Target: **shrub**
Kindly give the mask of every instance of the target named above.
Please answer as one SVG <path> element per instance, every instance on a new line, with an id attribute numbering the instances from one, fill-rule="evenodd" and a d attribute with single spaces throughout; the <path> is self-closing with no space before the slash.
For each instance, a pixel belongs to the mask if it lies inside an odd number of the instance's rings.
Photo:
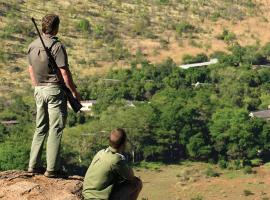
<path id="1" fill-rule="evenodd" d="M 248 196 L 253 195 L 255 194 L 249 190 L 244 190 L 243 192 L 244 196 Z"/>
<path id="2" fill-rule="evenodd" d="M 167 5 L 170 1 L 171 0 L 158 0 L 158 3 L 163 5 Z"/>
<path id="3" fill-rule="evenodd" d="M 219 173 L 214 170 L 215 169 L 208 167 L 210 168 L 206 168 L 208 169 L 204 172 L 207 177 L 218 177 L 221 175 Z"/>
<path id="4" fill-rule="evenodd" d="M 195 56 L 189 55 L 187 54 L 183 56 L 182 61 L 184 64 L 188 64 L 197 63 L 204 62 L 208 61 L 208 58 L 206 54 L 200 53 L 202 54 L 199 54 Z"/>
<path id="5" fill-rule="evenodd" d="M 94 38 L 97 39 L 103 38 L 106 34 L 106 30 L 104 26 L 100 24 L 96 24 L 98 25 L 93 26 L 93 30 Z"/>
<path id="6" fill-rule="evenodd" d="M 176 25 L 175 24 L 175 29 L 178 35 L 181 36 L 185 33 L 191 33 L 196 32 L 196 28 L 191 24 L 187 22 L 182 22 L 180 23 Z"/>
<path id="7" fill-rule="evenodd" d="M 113 46 L 108 50 L 111 56 L 111 59 L 112 61 L 117 60 L 122 60 L 129 57 L 130 55 L 129 51 L 127 50 L 129 49 L 124 48 L 123 43 L 122 45 L 121 41 L 118 41 L 114 42 Z"/>
<path id="8" fill-rule="evenodd" d="M 220 19 L 221 15 L 220 12 L 213 12 L 211 16 L 210 17 L 211 20 L 213 21 L 217 21 L 219 17 Z"/>
<path id="9" fill-rule="evenodd" d="M 31 140 L 29 136 L 32 134 L 32 125 L 30 124 L 25 124 L 27 125 L 22 125 L 14 126 L 10 128 L 10 133 L 13 133 L 6 137 L 5 136 L 4 142 L 0 143 L 0 171 L 2 170 L 17 169 L 26 169 L 29 160 L 30 144 Z"/>
<path id="10" fill-rule="evenodd" d="M 228 168 L 227 167 L 228 165 L 226 161 L 224 160 L 220 160 L 218 163 L 219 167 L 222 169 Z"/>
<path id="11" fill-rule="evenodd" d="M 11 59 L 11 55 L 8 53 L 4 52 L 0 50 L 0 62 L 5 63 L 9 62 L 7 61 Z"/>
<path id="12" fill-rule="evenodd" d="M 253 174 L 257 172 L 255 170 L 254 172 L 251 166 L 250 166 L 245 166 L 244 169 L 244 174 Z"/>
<path id="13" fill-rule="evenodd" d="M 217 39 L 225 41 L 226 43 L 230 43 L 236 40 L 236 35 L 232 32 L 228 31 L 230 30 L 224 29 L 222 33 L 223 34 L 218 35 L 217 38 Z"/>
<path id="14" fill-rule="evenodd" d="M 82 31 L 83 32 L 89 32 L 90 30 L 90 24 L 88 20 L 86 19 L 80 19 L 78 25 L 77 26 L 78 30 Z"/>
<path id="15" fill-rule="evenodd" d="M 151 23 L 150 20 L 150 18 L 146 16 L 145 17 L 137 19 L 132 27 L 132 31 L 137 35 L 141 35 L 144 34 L 148 26 L 149 27 Z"/>
<path id="16" fill-rule="evenodd" d="M 190 199 L 192 200 L 203 200 L 203 197 L 200 195 L 197 196 L 192 198 Z"/>
<path id="17" fill-rule="evenodd" d="M 256 4 L 251 0 L 247 0 L 246 2 L 246 6 L 250 8 L 255 8 Z"/>
<path id="18" fill-rule="evenodd" d="M 255 159 L 251 160 L 251 165 L 254 166 L 259 166 L 263 164 L 263 160 L 261 159 Z"/>

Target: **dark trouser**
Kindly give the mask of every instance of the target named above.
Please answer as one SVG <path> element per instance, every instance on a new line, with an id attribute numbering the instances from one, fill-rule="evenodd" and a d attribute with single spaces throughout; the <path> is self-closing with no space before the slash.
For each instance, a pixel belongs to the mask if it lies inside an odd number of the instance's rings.
<path id="1" fill-rule="evenodd" d="M 114 186 L 111 194 L 109 200 L 135 200 L 137 199 L 140 192 L 142 188 L 142 182 L 139 178 L 135 177 L 134 180 L 130 181 L 126 181 L 120 184 L 118 184 Z"/>

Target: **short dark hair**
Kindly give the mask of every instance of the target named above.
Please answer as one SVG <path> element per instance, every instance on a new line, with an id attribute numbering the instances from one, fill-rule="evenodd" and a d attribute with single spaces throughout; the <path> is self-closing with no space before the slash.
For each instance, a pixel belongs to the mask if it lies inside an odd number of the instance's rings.
<path id="1" fill-rule="evenodd" d="M 60 23 L 60 20 L 58 15 L 50 14 L 47 15 L 42 18 L 42 32 L 46 34 L 50 34 L 58 28 Z"/>
<path id="2" fill-rule="evenodd" d="M 109 142 L 110 146 L 116 149 L 117 149 L 126 143 L 127 137 L 125 130 L 121 128 L 119 128 L 112 130 L 112 131 L 109 138 Z"/>

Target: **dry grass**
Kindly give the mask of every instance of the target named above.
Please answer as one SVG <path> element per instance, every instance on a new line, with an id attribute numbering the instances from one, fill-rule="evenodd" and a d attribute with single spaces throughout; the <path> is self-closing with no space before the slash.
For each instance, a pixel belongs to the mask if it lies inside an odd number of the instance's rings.
<path id="1" fill-rule="evenodd" d="M 32 27 L 30 17 L 35 17 L 39 23 L 41 18 L 47 13 L 58 13 L 62 19 L 59 36 L 62 41 L 66 44 L 72 72 L 81 76 L 86 76 L 92 74 L 101 74 L 115 68 L 125 68 L 130 66 L 130 62 L 134 59 L 136 52 L 140 49 L 146 59 L 154 63 L 161 62 L 168 57 L 171 57 L 176 63 L 180 63 L 184 54 L 197 54 L 202 52 L 210 54 L 216 51 L 226 51 L 227 45 L 226 43 L 216 38 L 225 28 L 236 34 L 238 42 L 244 45 L 253 44 L 259 41 L 262 45 L 270 40 L 269 34 L 266 34 L 270 28 L 270 15 L 267 11 L 270 9 L 270 5 L 268 1 L 255 1 L 257 5 L 251 8 L 247 5 L 246 0 L 240 0 L 233 4 L 229 4 L 224 1 L 219 0 L 203 1 L 194 0 L 196 3 L 188 1 L 179 2 L 175 0 L 171 0 L 167 5 L 161 5 L 157 3 L 159 1 L 143 1 L 139 3 L 135 1 L 124 1 L 114 0 L 98 2 L 93 0 L 85 1 L 79 0 L 73 1 L 69 0 L 39 1 L 30 0 L 20 4 L 14 0 L 12 0 L 7 3 L 0 3 L 0 12 L 10 12 L 10 7 L 15 7 L 19 8 L 14 18 L 6 15 L 0 18 L 0 27 L 2 31 L 9 25 L 13 26 L 11 21 L 15 18 L 17 23 L 21 26 Z M 0 68 L 1 82 L 5 79 L 19 87 L 29 83 L 26 70 L 27 64 L 25 56 L 27 47 L 32 39 L 30 36 L 19 33 L 12 33 L 10 38 L 0 40 L 0 45 L 4 47 L 3 51 L 11 55 L 15 53 L 18 56 L 13 56 L 5 63 L 0 61 Z M 120 60 L 111 60 L 111 50 L 115 49 L 115 41 L 121 41 L 123 48 L 129 52 L 130 57 L 125 57 Z M 174 26 L 184 21 L 188 21 L 198 30 L 193 33 L 185 33 L 180 37 L 175 30 Z M 78 24 L 82 18 L 89 21 L 92 32 L 86 32 L 78 30 Z M 104 28 L 104 36 L 93 36 L 93 31 L 100 26 Z M 8 72 L 10 67 L 20 67 L 21 71 L 17 73 L 12 73 Z M 212 18 L 213 12 L 220 12 L 221 16 L 214 20 Z M 134 30 L 142 31 L 138 34 L 135 33 Z"/>
<path id="2" fill-rule="evenodd" d="M 140 170 L 135 173 L 140 176 L 144 183 L 144 187 L 139 199 L 160 200 L 173 200 L 177 199 L 182 200 L 188 200 L 200 196 L 205 200 L 233 200 L 231 199 L 244 200 L 250 199 L 254 200 L 257 199 L 259 200 L 265 198 L 270 197 L 270 185 L 269 168 L 267 165 L 256 168 L 257 173 L 249 175 L 244 174 L 243 170 L 234 171 L 222 170 L 215 166 L 210 166 L 212 168 L 221 173 L 220 177 L 206 177 L 204 172 L 209 166 L 209 164 L 197 163 L 190 163 L 182 165 L 173 165 L 161 167 L 159 171 L 155 170 Z M 244 190 L 254 193 L 252 195 L 246 196 Z"/>

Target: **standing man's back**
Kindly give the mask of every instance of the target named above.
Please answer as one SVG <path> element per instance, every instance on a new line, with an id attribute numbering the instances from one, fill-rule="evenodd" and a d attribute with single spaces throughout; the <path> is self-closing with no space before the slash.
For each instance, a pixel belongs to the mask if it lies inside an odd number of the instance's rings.
<path id="1" fill-rule="evenodd" d="M 94 157 L 88 169 L 85 177 L 83 191 L 83 195 L 86 200 L 90 199 L 103 200 L 109 199 L 112 200 L 118 200 L 122 199 L 129 200 L 133 200 L 137 199 L 139 193 L 142 187 L 142 184 L 139 178 L 135 177 L 132 169 L 128 166 L 124 156 L 121 154 L 124 150 L 126 141 L 126 135 L 123 129 L 117 129 L 111 132 L 110 139 L 110 146 L 106 149 L 99 151 Z"/>
<path id="2" fill-rule="evenodd" d="M 56 36 L 59 29 L 60 20 L 58 16 L 51 14 L 43 17 L 42 22 L 42 37 L 47 48 L 48 47 L 59 69 L 56 72 L 50 64 L 44 48 L 39 38 L 35 40 L 29 45 L 28 50 L 29 72 L 32 84 L 35 88 L 34 94 L 35 98 L 37 111 L 36 120 L 36 128 L 32 143 L 29 164 L 28 172 L 35 173 L 40 172 L 41 164 L 41 159 L 43 144 L 47 135 L 48 135 L 46 156 L 47 162 L 47 168 L 44 175 L 48 177 L 56 177 L 60 167 L 59 161 L 60 153 L 60 143 L 67 116 L 67 98 L 62 88 L 59 76 L 62 76 L 66 86 L 69 87 L 75 97 L 80 101 L 80 97 L 76 89 L 72 79 L 72 76 L 69 70 L 68 60 L 66 51 L 63 45 Z"/>

